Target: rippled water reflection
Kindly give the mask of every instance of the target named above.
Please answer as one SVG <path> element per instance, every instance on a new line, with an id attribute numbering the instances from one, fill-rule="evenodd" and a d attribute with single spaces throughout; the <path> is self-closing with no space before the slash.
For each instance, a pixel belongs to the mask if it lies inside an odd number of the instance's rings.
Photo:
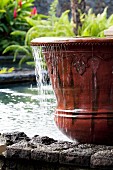
<path id="1" fill-rule="evenodd" d="M 29 85 L 23 86 L 24 85 L 19 86 L 15 85 L 16 86 L 10 86 L 1 88 L 0 91 L 0 131 L 1 133 L 5 132 L 20 131 L 24 131 L 27 135 L 31 137 L 37 134 L 43 136 L 47 135 L 47 136 L 55 138 L 53 139 L 68 140 L 68 138 L 61 133 L 56 126 L 54 122 L 54 111 L 56 104 L 56 102 L 54 94 L 52 90 L 51 86 L 46 86 L 44 89 L 45 96 L 34 86 Z"/>

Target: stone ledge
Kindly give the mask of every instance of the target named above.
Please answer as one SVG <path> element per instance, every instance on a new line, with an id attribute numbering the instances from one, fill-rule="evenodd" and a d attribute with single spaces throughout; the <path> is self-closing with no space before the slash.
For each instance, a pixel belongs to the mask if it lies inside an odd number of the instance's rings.
<path id="1" fill-rule="evenodd" d="M 0 74 L 0 84 L 2 85 L 7 83 L 8 84 L 20 83 L 25 82 L 31 82 L 35 81 L 36 83 L 36 79 L 35 72 L 34 70 L 24 69 L 26 70 L 21 70 L 13 71 L 12 73 Z"/>
<path id="2" fill-rule="evenodd" d="M 55 164 L 63 166 L 69 166 L 83 168 L 96 168 L 100 169 L 104 168 L 105 169 L 109 169 L 113 168 L 113 146 L 98 145 L 90 144 L 76 144 L 75 142 L 59 141 L 53 139 L 45 136 L 41 137 L 37 135 L 30 139 L 27 135 L 22 132 L 15 132 L 13 133 L 7 133 L 2 135 L 6 138 L 6 142 L 7 140 L 8 142 L 5 153 L 5 159 L 16 160 L 25 160 L 30 161 L 43 162 L 51 164 Z"/>

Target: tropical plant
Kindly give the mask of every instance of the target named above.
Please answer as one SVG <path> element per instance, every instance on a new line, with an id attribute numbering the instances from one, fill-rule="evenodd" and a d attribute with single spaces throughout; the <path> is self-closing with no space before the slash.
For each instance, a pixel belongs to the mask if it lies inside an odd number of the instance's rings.
<path id="1" fill-rule="evenodd" d="M 15 68 L 13 67 L 9 68 L 3 67 L 4 68 L 0 69 L 0 74 L 10 73 L 14 71 Z"/>
<path id="2" fill-rule="evenodd" d="M 22 45 L 24 44 L 24 40 L 26 33 L 30 27 L 30 25 L 26 22 L 25 17 L 31 15 L 31 9 L 33 6 L 33 4 L 34 0 L 15 0 L 0 0 L 0 35 L 0 53 L 7 47 L 12 44 L 18 44 Z"/>
<path id="3" fill-rule="evenodd" d="M 88 14 L 85 14 L 87 13 L 81 15 L 82 27 L 79 27 L 79 36 L 85 36 L 100 37 L 104 37 L 104 30 L 108 28 L 112 25 L 113 25 L 113 14 L 108 17 L 107 16 L 107 8 L 105 8 L 103 12 L 100 14 L 94 14 L 92 9 L 89 9 Z"/>
<path id="4" fill-rule="evenodd" d="M 46 19 L 43 16 L 40 16 L 44 18 L 42 18 L 37 20 L 36 21 L 30 18 L 26 18 L 27 22 L 33 26 L 31 29 L 30 28 L 26 35 L 25 43 L 29 43 L 33 38 L 40 37 L 49 37 L 56 36 L 54 37 L 59 36 L 57 37 L 61 36 L 65 36 L 67 37 L 71 36 L 75 36 L 74 35 L 71 22 L 69 21 L 68 16 L 69 10 L 68 10 L 64 12 L 63 12 L 60 18 L 54 17 L 54 22 L 52 19 L 53 17 L 49 15 Z"/>
<path id="5" fill-rule="evenodd" d="M 20 60 L 20 64 L 24 61 L 26 61 L 26 57 L 27 55 L 27 59 L 31 59 L 32 61 L 32 53 L 30 45 L 30 41 L 35 38 L 37 37 L 41 37 L 60 36 L 74 36 L 72 24 L 69 20 L 68 16 L 69 10 L 64 12 L 61 16 L 60 18 L 56 17 L 56 7 L 58 3 L 58 0 L 54 0 L 50 7 L 49 15 L 47 16 L 40 14 L 38 14 L 32 17 L 26 16 L 28 17 L 25 17 L 27 24 L 31 26 L 31 27 L 28 31 L 26 35 L 25 40 L 23 45 L 20 44 L 16 45 L 11 45 L 6 48 L 3 53 L 5 53 L 11 50 L 12 51 L 13 49 L 14 53 L 14 59 L 15 59 L 17 55 L 21 52 L 22 52 L 25 54 L 21 61 Z"/>

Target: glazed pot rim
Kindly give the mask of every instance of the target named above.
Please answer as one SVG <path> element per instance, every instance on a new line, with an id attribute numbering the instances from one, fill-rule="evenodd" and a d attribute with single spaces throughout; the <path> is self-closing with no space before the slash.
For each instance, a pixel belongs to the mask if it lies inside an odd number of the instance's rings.
<path id="1" fill-rule="evenodd" d="M 65 44 L 76 43 L 74 44 L 79 43 L 91 43 L 91 44 L 95 43 L 93 44 L 98 43 L 113 43 L 113 37 L 98 38 L 94 37 L 38 37 L 40 38 L 36 38 L 32 40 L 30 44 L 32 45 L 30 46 L 37 46 L 50 45 Z"/>

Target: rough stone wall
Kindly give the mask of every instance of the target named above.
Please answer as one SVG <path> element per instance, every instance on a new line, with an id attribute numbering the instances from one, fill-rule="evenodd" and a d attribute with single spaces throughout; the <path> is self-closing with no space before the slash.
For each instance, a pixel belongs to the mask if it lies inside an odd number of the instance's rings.
<path id="1" fill-rule="evenodd" d="M 47 15 L 50 7 L 50 4 L 54 1 L 52 0 L 35 0 L 35 4 L 37 7 L 38 13 L 45 14 Z M 70 9 L 70 0 L 59 0 L 58 6 L 57 9 L 57 16 L 60 16 L 63 11 Z"/>
<path id="2" fill-rule="evenodd" d="M 105 7 L 108 7 L 108 15 L 111 15 L 113 12 L 113 0 L 92 0 L 94 1 L 90 0 L 86 0 L 86 9 L 93 8 L 93 11 L 97 14 L 98 13 L 102 13 Z"/>
<path id="3" fill-rule="evenodd" d="M 87 9 L 92 8 L 93 8 L 93 10 L 97 15 L 97 13 L 101 13 L 107 5 L 108 7 L 108 15 L 112 14 L 113 12 L 113 0 L 86 0 L 86 12 L 87 10 Z M 46 14 L 47 16 L 48 12 L 50 5 L 53 1 L 54 0 L 35 0 L 35 4 L 37 7 L 38 11 L 39 12 L 37 13 Z M 59 3 L 57 9 L 57 15 L 60 16 L 62 12 L 68 9 L 70 9 L 70 0 L 59 0 Z"/>
<path id="4" fill-rule="evenodd" d="M 30 138 L 23 132 L 10 132 L 12 133 L 7 133 L 1 134 L 4 139 L 5 137 L 6 143 L 6 151 L 1 153 L 0 154 L 0 170 L 76 170 L 74 169 L 83 170 L 81 169 L 88 170 L 98 170 L 113 170 L 113 145 L 111 146 L 102 145 L 88 144 L 77 144 L 76 142 L 62 141 L 58 141 L 53 139 L 46 136 L 42 136 L 36 135 L 34 137 Z"/>
<path id="5" fill-rule="evenodd" d="M 53 1 L 54 0 L 35 0 L 35 4 L 37 8 L 38 12 L 39 13 L 47 15 L 48 13 L 48 12 L 50 5 Z"/>

